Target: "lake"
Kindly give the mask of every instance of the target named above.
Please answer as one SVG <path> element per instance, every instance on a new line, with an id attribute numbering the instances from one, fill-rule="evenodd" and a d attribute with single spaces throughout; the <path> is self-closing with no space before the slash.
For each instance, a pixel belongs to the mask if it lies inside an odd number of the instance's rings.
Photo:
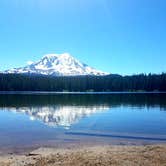
<path id="1" fill-rule="evenodd" d="M 0 149 L 9 152 L 13 152 L 40 147 L 56 147 L 73 146 L 95 144 L 114 144 L 121 145 L 125 144 L 130 145 L 137 145 L 159 143 L 166 143 L 166 93 L 95 93 L 97 94 L 89 93 L 90 94 L 82 93 L 69 94 L 57 93 L 7 93 L 0 93 Z"/>

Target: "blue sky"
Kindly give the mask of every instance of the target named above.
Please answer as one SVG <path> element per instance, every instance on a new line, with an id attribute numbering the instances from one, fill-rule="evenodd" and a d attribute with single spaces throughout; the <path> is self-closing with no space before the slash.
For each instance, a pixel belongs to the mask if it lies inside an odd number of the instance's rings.
<path id="1" fill-rule="evenodd" d="M 50 53 L 59 53 L 68 52 L 78 59 L 96 68 L 107 72 L 123 74 L 146 73 L 160 73 L 166 71 L 166 0 L 0 0 L 0 70 L 3 70 L 15 67 L 25 66 L 27 61 L 34 61 L 38 60 L 44 55 Z"/>

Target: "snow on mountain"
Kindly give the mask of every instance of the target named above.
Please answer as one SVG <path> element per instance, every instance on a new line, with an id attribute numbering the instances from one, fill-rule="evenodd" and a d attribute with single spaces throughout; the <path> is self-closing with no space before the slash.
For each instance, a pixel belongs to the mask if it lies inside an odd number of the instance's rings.
<path id="1" fill-rule="evenodd" d="M 80 62 L 69 54 L 68 53 L 64 53 L 62 54 L 48 54 L 43 57 L 40 61 L 36 62 L 33 63 L 24 67 L 16 68 L 9 70 L 7 70 L 3 73 L 19 73 L 24 74 L 22 73 L 28 74 L 26 73 L 33 74 L 41 74 L 48 75 L 63 76 L 67 76 L 86 75 L 105 75 L 109 74 L 95 69 L 85 64 Z"/>

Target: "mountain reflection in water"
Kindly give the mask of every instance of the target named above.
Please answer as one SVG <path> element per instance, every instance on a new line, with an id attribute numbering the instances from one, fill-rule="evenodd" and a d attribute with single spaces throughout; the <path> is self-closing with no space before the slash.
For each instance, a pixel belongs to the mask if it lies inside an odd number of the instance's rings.
<path id="1" fill-rule="evenodd" d="M 39 94 L 19 95 L 21 94 L 0 94 L 0 109 L 3 110 L 25 114 L 29 116 L 31 120 L 39 120 L 47 125 L 55 127 L 61 126 L 59 127 L 70 128 L 74 124 L 78 123 L 82 119 L 86 117 L 90 116 L 94 114 L 103 112 L 112 108 L 119 107 L 117 108 L 124 107 L 131 107 L 144 108 L 158 107 L 162 110 L 166 110 L 166 101 L 165 103 L 166 94 L 134 94 L 101 94 L 95 95 L 93 94 L 89 95 L 85 94 L 83 95 L 79 94 L 75 95 L 71 94 L 58 94 L 54 95 L 48 94 L 43 95 Z"/>
<path id="2" fill-rule="evenodd" d="M 55 127 L 58 126 L 62 126 L 66 128 L 68 128 L 73 124 L 77 123 L 79 121 L 83 118 L 91 115 L 97 113 L 110 109 L 106 106 L 91 106 L 87 107 L 77 106 L 44 106 L 42 107 L 29 107 L 11 108 L 7 108 L 8 111 L 19 113 L 23 113 L 29 116 L 31 120 L 39 120 L 43 122 L 47 125 Z"/>
<path id="3" fill-rule="evenodd" d="M 57 146 L 70 144 L 75 145 L 81 143 L 91 144 L 106 143 L 112 144 L 131 143 L 136 144 L 157 143 L 166 142 L 166 94 L 162 93 L 133 93 L 91 94 L 57 94 L 28 92 L 28 94 L 19 92 L 19 94 L 12 94 L 0 93 L 0 149 L 6 148 L 21 149 L 25 147 L 36 146 L 34 147 L 47 146 Z"/>

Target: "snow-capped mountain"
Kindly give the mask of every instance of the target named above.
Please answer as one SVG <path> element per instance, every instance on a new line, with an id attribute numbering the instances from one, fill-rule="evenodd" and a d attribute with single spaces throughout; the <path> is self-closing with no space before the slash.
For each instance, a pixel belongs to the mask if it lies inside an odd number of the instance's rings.
<path id="1" fill-rule="evenodd" d="M 80 62 L 69 54 L 68 53 L 64 53 L 62 54 L 48 54 L 43 57 L 40 61 L 36 62 L 33 63 L 24 67 L 16 68 L 9 70 L 7 70 L 3 73 L 17 73 L 24 74 L 22 73 L 29 74 L 41 74 L 48 75 L 63 76 L 67 76 L 86 75 L 105 75 L 109 74 L 95 69 L 85 64 Z"/>

